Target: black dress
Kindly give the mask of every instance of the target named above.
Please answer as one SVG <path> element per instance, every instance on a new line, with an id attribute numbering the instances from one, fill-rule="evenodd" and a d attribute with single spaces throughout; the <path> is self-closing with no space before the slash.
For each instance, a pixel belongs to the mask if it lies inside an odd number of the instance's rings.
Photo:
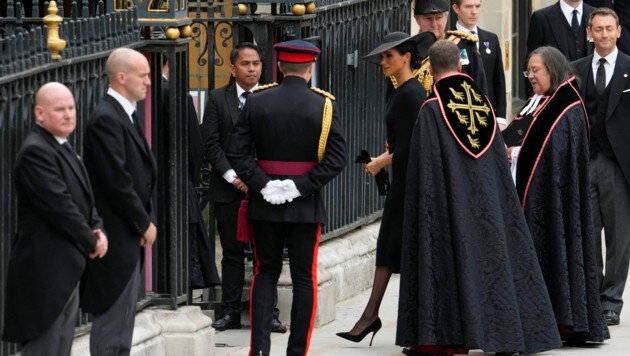
<path id="1" fill-rule="evenodd" d="M 419 110 L 426 98 L 425 90 L 416 78 L 411 78 L 394 90 L 387 98 L 385 119 L 389 152 L 393 154 L 392 171 L 392 181 L 386 199 L 376 249 L 376 266 L 388 266 L 393 273 L 400 273 L 403 219 L 403 209 L 405 193 L 405 183 L 411 136 Z"/>

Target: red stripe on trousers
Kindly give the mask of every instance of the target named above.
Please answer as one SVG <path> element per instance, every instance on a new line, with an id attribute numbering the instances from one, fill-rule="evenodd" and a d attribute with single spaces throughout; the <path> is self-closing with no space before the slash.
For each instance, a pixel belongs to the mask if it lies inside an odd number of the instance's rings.
<path id="1" fill-rule="evenodd" d="M 321 224 L 318 224 L 316 236 L 316 240 L 313 253 L 312 260 L 312 265 L 311 269 L 312 275 L 313 297 L 313 301 L 311 314 L 311 318 L 307 335 L 307 341 L 305 349 L 305 355 L 307 354 L 310 346 L 310 342 L 315 321 L 317 309 L 318 295 L 318 287 L 317 268 L 318 250 L 321 234 Z"/>

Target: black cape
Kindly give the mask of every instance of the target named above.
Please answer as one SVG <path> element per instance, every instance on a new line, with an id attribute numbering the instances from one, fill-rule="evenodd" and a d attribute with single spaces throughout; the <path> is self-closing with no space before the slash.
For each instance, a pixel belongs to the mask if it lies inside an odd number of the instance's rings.
<path id="1" fill-rule="evenodd" d="M 551 304 L 509 170 L 505 147 L 491 113 L 486 126 L 479 126 L 479 148 L 474 151 L 463 141 L 455 138 L 455 129 L 450 129 L 458 122 L 451 120 L 448 125 L 438 100 L 447 105 L 451 100 L 432 95 L 422 107 L 412 135 L 407 176 L 399 306 L 396 344 L 401 345 L 459 345 L 472 349 L 480 348 L 487 352 L 540 352 L 561 346 Z M 445 78 L 434 85 L 434 92 L 442 93 L 440 84 Z M 469 78 L 462 75 L 454 75 L 450 79 Z"/>
<path id="2" fill-rule="evenodd" d="M 593 232 L 590 198 L 588 124 L 586 113 L 574 80 L 570 79 L 559 87 L 552 96 L 536 114 L 523 142 L 518 159 L 516 181 L 517 189 L 538 256 L 540 264 L 551 298 L 557 323 L 581 334 L 585 340 L 602 341 L 610 337 L 604 321 L 600 304 L 595 242 Z"/>

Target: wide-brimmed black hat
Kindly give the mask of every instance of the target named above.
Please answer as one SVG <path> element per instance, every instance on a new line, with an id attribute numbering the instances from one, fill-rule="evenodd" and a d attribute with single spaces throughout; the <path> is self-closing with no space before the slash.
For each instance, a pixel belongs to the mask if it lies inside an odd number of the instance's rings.
<path id="1" fill-rule="evenodd" d="M 364 60 L 377 64 L 381 63 L 380 53 L 395 47 L 406 42 L 412 42 L 418 46 L 418 53 L 422 59 L 428 55 L 428 49 L 436 40 L 435 35 L 431 32 L 425 32 L 412 36 L 403 32 L 392 32 L 383 37 L 382 42 L 374 49 L 370 53 L 363 57 Z"/>
<path id="2" fill-rule="evenodd" d="M 449 11 L 449 0 L 415 0 L 414 15 L 421 15 L 435 13 L 445 12 Z"/>

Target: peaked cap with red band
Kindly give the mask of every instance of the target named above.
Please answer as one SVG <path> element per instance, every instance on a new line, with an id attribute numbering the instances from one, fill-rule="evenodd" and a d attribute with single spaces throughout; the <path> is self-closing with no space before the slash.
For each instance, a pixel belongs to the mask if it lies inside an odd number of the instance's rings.
<path id="1" fill-rule="evenodd" d="M 303 40 L 289 40 L 291 41 L 282 42 L 275 45 L 274 49 L 278 51 L 278 60 L 283 62 L 292 63 L 305 63 L 314 62 L 321 50 L 311 43 Z"/>

